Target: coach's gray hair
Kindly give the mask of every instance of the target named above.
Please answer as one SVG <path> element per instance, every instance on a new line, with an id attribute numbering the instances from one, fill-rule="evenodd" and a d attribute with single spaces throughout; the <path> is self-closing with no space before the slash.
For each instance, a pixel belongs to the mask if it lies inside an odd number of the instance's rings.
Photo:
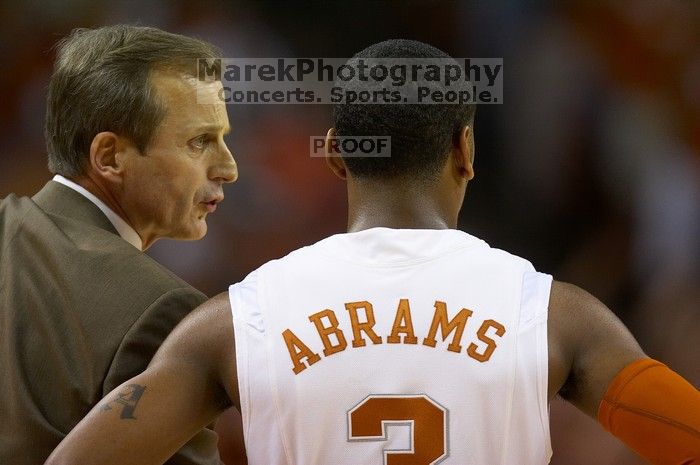
<path id="1" fill-rule="evenodd" d="M 94 29 L 75 29 L 57 44 L 57 55 L 48 90 L 45 129 L 49 169 L 52 173 L 72 177 L 84 174 L 92 141 L 99 132 L 110 131 L 129 138 L 141 152 L 147 148 L 165 113 L 165 108 L 148 78 L 153 70 L 171 71 L 197 77 L 197 58 L 212 59 L 220 56 L 219 50 L 209 43 L 193 38 L 166 32 L 155 28 L 124 25 L 117 25 Z"/>

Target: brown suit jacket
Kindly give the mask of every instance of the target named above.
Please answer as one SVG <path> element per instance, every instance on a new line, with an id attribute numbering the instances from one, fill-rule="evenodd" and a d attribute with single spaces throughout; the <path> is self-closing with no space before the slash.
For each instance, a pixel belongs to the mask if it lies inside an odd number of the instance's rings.
<path id="1" fill-rule="evenodd" d="M 62 184 L 51 181 L 32 198 L 9 196 L 0 202 L 0 465 L 41 465 L 58 443 L 101 398 L 124 381 L 144 370 L 161 343 L 183 317 L 207 298 L 121 238 L 103 213 L 86 198 Z M 215 433 L 204 429 L 167 464 L 219 464 Z"/>

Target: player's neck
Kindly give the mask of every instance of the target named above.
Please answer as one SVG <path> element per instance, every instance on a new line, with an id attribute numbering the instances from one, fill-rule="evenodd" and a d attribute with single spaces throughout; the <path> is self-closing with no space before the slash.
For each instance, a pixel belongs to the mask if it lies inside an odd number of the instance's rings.
<path id="1" fill-rule="evenodd" d="M 409 192 L 405 189 L 401 191 L 394 191 L 383 189 L 369 189 L 364 186 L 361 190 L 349 189 L 348 233 L 378 227 L 384 227 L 398 229 L 445 229 L 456 228 L 458 212 L 450 213 L 445 207 L 445 203 L 438 200 L 435 196 L 424 193 Z"/>
<path id="2" fill-rule="evenodd" d="M 349 218 L 347 232 L 355 232 L 378 227 L 382 227 L 396 229 L 453 229 L 457 226 L 451 226 L 439 218 L 429 218 L 421 219 L 413 218 L 407 221 L 404 217 L 390 217 L 374 218 L 370 216 L 360 216 L 356 218 Z"/>

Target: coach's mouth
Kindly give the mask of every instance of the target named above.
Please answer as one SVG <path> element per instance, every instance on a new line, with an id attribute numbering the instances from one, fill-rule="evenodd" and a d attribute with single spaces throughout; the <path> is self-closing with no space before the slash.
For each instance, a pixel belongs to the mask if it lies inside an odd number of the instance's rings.
<path id="1" fill-rule="evenodd" d="M 205 206 L 205 207 L 209 213 L 213 213 L 217 208 L 217 204 L 222 201 L 224 199 L 223 195 L 219 195 L 221 196 L 217 196 L 211 197 L 200 203 Z"/>

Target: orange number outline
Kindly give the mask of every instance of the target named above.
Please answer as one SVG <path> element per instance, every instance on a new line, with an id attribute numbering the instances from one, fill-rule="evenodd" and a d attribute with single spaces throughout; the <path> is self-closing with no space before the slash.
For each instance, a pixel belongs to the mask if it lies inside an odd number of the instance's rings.
<path id="1" fill-rule="evenodd" d="M 352 442 L 379 441 L 386 441 L 388 437 L 386 427 L 390 425 L 407 425 L 411 427 L 411 449 L 383 449 L 384 465 L 392 465 L 392 459 L 402 459 L 400 463 L 422 465 L 435 465 L 442 461 L 449 456 L 448 425 L 449 411 L 439 403 L 425 394 L 373 394 L 367 396 L 347 412 L 347 441 Z M 408 453 L 414 454 L 416 443 L 416 422 L 419 418 L 412 417 L 412 412 L 408 412 L 399 419 L 384 419 L 380 417 L 381 434 L 361 436 L 353 433 L 353 414 L 358 412 L 358 410 L 368 406 L 370 401 L 375 400 L 392 403 L 392 400 L 401 400 L 423 400 L 442 414 L 442 428 L 440 432 L 442 436 L 442 453 L 428 462 L 420 462 L 411 459 Z"/>

